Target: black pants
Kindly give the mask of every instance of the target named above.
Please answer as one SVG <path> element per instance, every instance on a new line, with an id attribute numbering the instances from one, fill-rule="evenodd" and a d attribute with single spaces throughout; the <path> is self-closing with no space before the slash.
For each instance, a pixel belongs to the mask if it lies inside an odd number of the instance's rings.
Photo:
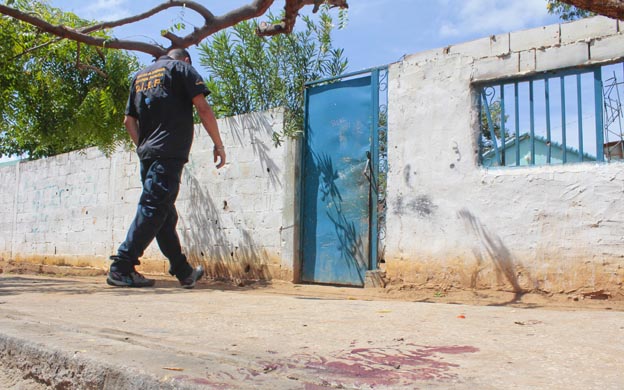
<path id="1" fill-rule="evenodd" d="M 167 159 L 141 160 L 141 177 L 143 188 L 135 217 L 129 228 L 126 239 L 120 246 L 117 254 L 111 267 L 111 271 L 126 272 L 139 262 L 138 260 L 155 237 L 162 253 L 168 258 L 170 265 L 169 273 L 182 280 L 192 273 L 192 268 L 187 261 L 186 257 L 182 252 L 179 238 L 176 229 L 178 218 L 175 202 L 179 191 L 182 172 L 185 162 L 181 160 Z"/>

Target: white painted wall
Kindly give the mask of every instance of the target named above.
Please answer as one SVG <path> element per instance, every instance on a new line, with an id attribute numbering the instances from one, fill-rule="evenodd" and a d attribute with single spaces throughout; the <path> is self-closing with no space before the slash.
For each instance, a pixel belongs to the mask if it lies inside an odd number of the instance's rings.
<path id="1" fill-rule="evenodd" d="M 16 163 L 3 163 L 0 166 L 0 250 L 0 257 L 9 258 L 11 254 L 13 232 L 14 228 L 16 191 L 14 190 L 17 186 L 16 180 L 19 167 Z"/>
<path id="2" fill-rule="evenodd" d="M 389 163 L 386 265 L 390 276 L 404 281 L 437 287 L 495 285 L 499 283 L 547 290 L 622 285 L 624 278 L 624 167 L 621 163 L 568 165 L 487 170 L 478 165 L 478 120 L 477 97 L 472 86 L 475 82 L 530 74 L 540 71 L 600 63 L 624 57 L 624 39 L 617 21 L 601 17 L 576 22 L 501 35 L 410 56 L 390 66 L 389 103 Z"/>
<path id="3" fill-rule="evenodd" d="M 243 115 L 218 121 L 230 163 L 220 170 L 214 168 L 211 140 L 200 127 L 196 128 L 196 136 L 189 162 L 185 167 L 177 206 L 179 214 L 178 230 L 185 250 L 193 262 L 206 261 L 216 276 L 236 276 L 247 269 L 246 276 L 292 275 L 293 198 L 284 196 L 284 188 L 294 188 L 294 142 L 275 148 L 271 138 L 274 131 L 282 131 L 283 113 L 277 110 L 263 113 Z M 124 239 L 128 227 L 134 216 L 141 189 L 138 159 L 133 151 L 118 151 L 108 159 L 95 148 L 34 161 L 0 166 L 0 253 L 3 258 L 54 264 L 88 265 L 105 268 L 109 263 L 107 259 Z M 145 253 L 144 269 L 165 272 L 169 267 L 154 242 Z"/>

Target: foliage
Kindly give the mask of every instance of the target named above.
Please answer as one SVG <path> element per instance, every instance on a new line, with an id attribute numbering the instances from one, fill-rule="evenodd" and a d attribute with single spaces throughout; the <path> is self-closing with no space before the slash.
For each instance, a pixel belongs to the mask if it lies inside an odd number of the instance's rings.
<path id="1" fill-rule="evenodd" d="M 343 50 L 334 48 L 332 44 L 331 33 L 334 27 L 332 18 L 326 8 L 319 13 L 317 22 L 308 16 L 301 16 L 306 29 L 285 35 L 279 35 L 268 38 L 259 36 L 255 33 L 258 26 L 256 21 L 244 21 L 230 29 L 214 34 L 209 42 L 200 45 L 200 63 L 212 74 L 206 83 L 211 91 L 210 99 L 216 114 L 220 117 L 229 116 L 280 107 L 287 108 L 283 134 L 274 134 L 274 140 L 278 145 L 285 136 L 295 136 L 302 131 L 304 86 L 306 82 L 343 74 L 347 67 L 347 60 L 343 55 Z M 270 20 L 278 20 L 273 15 L 269 15 Z M 341 24 L 344 17 L 340 15 Z"/>
<path id="2" fill-rule="evenodd" d="M 558 15 L 562 20 L 567 21 L 571 21 L 595 15 L 595 14 L 590 11 L 578 8 L 572 5 L 566 4 L 556 0 L 547 0 L 547 9 L 549 14 Z"/>
<path id="3" fill-rule="evenodd" d="M 501 125 L 502 109 L 500 100 L 488 101 L 488 106 L 493 129 L 494 133 L 495 139 L 492 139 L 492 135 L 489 127 L 485 105 L 481 104 L 480 127 L 480 137 L 479 141 L 481 146 L 481 151 L 482 155 L 493 149 L 495 144 L 499 145 L 500 151 L 501 165 L 504 166 L 506 157 L 505 152 L 505 142 L 512 137 L 507 127 L 502 127 Z M 505 114 L 504 118 L 506 123 L 509 116 Z"/>
<path id="4" fill-rule="evenodd" d="M 137 69 L 136 59 L 118 50 L 99 49 L 56 38 L 41 32 L 32 26 L 8 17 L 0 17 L 0 24 L 0 144 L 0 155 L 5 156 L 26 154 L 31 159 L 53 155 L 96 145 L 105 152 L 110 153 L 118 144 L 130 140 L 122 126 L 124 108 L 130 84 L 130 77 Z M 74 27 L 84 26 L 87 22 L 74 15 L 48 6 L 43 2 L 31 0 L 15 0 L 12 5 L 21 9 L 38 15 L 51 22 Z"/>
<path id="5" fill-rule="evenodd" d="M 488 104 L 490 115 L 492 122 L 495 138 L 501 140 L 506 140 L 510 135 L 507 127 L 505 127 L 501 135 L 501 116 L 502 112 L 500 100 L 495 100 Z M 481 122 L 480 126 L 483 139 L 486 146 L 492 144 L 492 137 L 488 122 L 485 106 L 482 105 L 481 112 Z M 505 122 L 508 119 L 508 115 L 505 115 Z"/>

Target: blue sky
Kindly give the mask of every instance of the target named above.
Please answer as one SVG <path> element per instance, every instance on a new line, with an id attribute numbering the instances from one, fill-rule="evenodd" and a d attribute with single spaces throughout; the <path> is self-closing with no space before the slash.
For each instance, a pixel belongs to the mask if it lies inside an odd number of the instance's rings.
<path id="1" fill-rule="evenodd" d="M 463 42 L 495 34 L 541 26 L 558 22 L 557 18 L 547 14 L 545 0 L 350 0 L 349 21 L 345 29 L 336 31 L 334 37 L 335 46 L 344 48 L 350 64 L 349 70 L 354 71 L 398 61 L 403 55 Z M 82 0 L 51 0 L 51 4 L 64 10 L 73 12 L 85 19 L 111 20 L 148 10 L 164 0 L 95 0 L 86 2 Z M 166 28 L 180 17 L 180 10 L 161 14 L 143 23 L 118 29 L 115 33 L 118 38 L 146 38 L 158 39 L 160 29 Z M 222 14 L 238 6 L 249 4 L 251 0 L 204 0 L 200 1 L 215 14 Z M 186 10 L 184 17 L 188 25 L 202 23 L 191 10 Z M 276 0 L 273 9 L 276 14 L 283 6 L 284 0 Z"/>

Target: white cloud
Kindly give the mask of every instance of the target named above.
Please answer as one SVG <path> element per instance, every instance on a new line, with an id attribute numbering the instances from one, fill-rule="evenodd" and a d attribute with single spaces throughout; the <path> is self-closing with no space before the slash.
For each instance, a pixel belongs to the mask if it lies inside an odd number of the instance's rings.
<path id="1" fill-rule="evenodd" d="M 97 1 L 83 8 L 81 12 L 86 18 L 103 21 L 117 20 L 132 15 L 127 5 L 126 7 L 127 0 L 97 0 Z"/>
<path id="2" fill-rule="evenodd" d="M 545 0 L 502 1 L 498 0 L 467 0 L 465 1 L 448 1 L 446 5 L 448 16 L 440 23 L 439 34 L 443 37 L 453 37 L 478 34 L 487 35 L 518 30 L 544 24 L 549 17 L 547 13 Z"/>
<path id="3" fill-rule="evenodd" d="M 350 8 L 348 9 L 349 21 L 349 25 L 353 24 L 371 26 L 383 26 L 393 22 L 397 13 L 413 13 L 417 6 L 422 0 L 392 0 L 358 0 L 349 2 Z"/>

